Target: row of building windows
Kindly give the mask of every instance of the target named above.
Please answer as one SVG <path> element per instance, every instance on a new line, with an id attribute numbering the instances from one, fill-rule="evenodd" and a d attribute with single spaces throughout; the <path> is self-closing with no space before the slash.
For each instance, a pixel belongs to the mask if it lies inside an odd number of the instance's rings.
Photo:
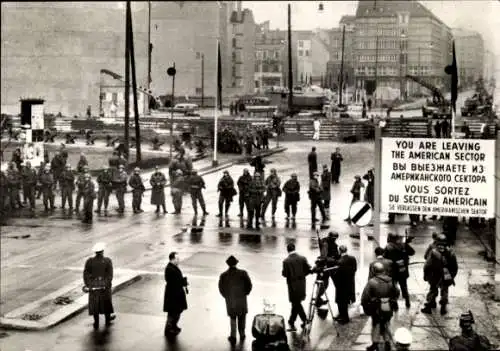
<path id="1" fill-rule="evenodd" d="M 309 57 L 310 55 L 310 50 L 303 50 L 299 49 L 298 52 L 298 56 L 301 57 Z"/>
<path id="2" fill-rule="evenodd" d="M 263 63 L 263 64 L 256 63 L 255 66 L 255 72 L 265 72 L 278 73 L 282 71 L 282 67 L 281 64 L 275 63 L 277 64 L 267 64 Z"/>
<path id="3" fill-rule="evenodd" d="M 376 72 L 378 76 L 399 76 L 400 72 L 399 67 L 378 67 L 376 71 L 375 66 L 371 66 L 367 67 L 365 66 L 355 67 L 355 75 L 375 75 Z M 409 74 L 418 76 L 423 75 L 431 75 L 434 73 L 432 67 L 428 66 L 408 66 L 408 69 L 404 72 Z"/>
<path id="4" fill-rule="evenodd" d="M 279 59 L 281 58 L 281 54 L 280 50 L 257 50 L 255 53 L 255 55 L 256 59 L 260 60 L 267 59 Z"/>
<path id="5" fill-rule="evenodd" d="M 396 62 L 397 60 L 398 55 L 378 55 L 378 61 L 381 62 Z M 377 59 L 375 55 L 359 55 L 358 58 L 358 62 L 375 62 Z"/>

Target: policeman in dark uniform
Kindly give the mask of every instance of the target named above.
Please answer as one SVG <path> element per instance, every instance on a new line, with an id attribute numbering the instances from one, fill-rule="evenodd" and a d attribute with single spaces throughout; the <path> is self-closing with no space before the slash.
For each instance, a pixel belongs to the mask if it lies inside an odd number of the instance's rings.
<path id="1" fill-rule="evenodd" d="M 83 217 L 82 222 L 88 224 L 92 223 L 93 217 L 93 203 L 96 196 L 94 183 L 92 182 L 90 174 L 87 172 L 84 176 L 83 193 L 83 198 L 84 202 L 83 207 Z"/>
<path id="2" fill-rule="evenodd" d="M 477 334 L 473 328 L 473 324 L 475 323 L 473 315 L 470 310 L 466 313 L 462 313 L 460 317 L 459 323 L 461 330 L 461 335 L 456 336 L 450 339 L 449 344 L 449 351 L 488 351 L 493 350 L 493 347 L 488 339 L 484 336 Z"/>
<path id="3" fill-rule="evenodd" d="M 98 188 L 98 200 L 96 213 L 100 214 L 101 210 L 101 207 L 104 201 L 104 215 L 107 216 L 108 214 L 107 210 L 109 202 L 109 197 L 112 191 L 113 185 L 113 181 L 112 174 L 109 168 L 104 168 L 104 170 L 99 174 L 97 178 Z"/>
<path id="4" fill-rule="evenodd" d="M 42 175 L 40 180 L 43 198 L 43 203 L 45 208 L 45 212 L 49 212 L 49 208 L 52 212 L 55 208 L 54 203 L 54 189 L 56 185 L 54 177 L 50 171 L 51 170 L 47 167 Z"/>
<path id="5" fill-rule="evenodd" d="M 309 188 L 309 196 L 311 204 L 311 217 L 312 225 L 314 226 L 316 222 L 316 207 L 318 207 L 322 217 L 322 223 L 326 222 L 326 214 L 323 206 L 322 197 L 321 199 L 322 191 L 319 181 L 319 175 L 318 171 L 313 173 L 313 178 L 310 179 Z"/>
<path id="6" fill-rule="evenodd" d="M 37 174 L 35 170 L 31 166 L 31 164 L 28 160 L 22 172 L 23 186 L 23 191 L 24 201 L 25 205 L 29 200 L 31 212 L 35 210 L 35 189 L 37 181 Z M 2 196 L 6 196 L 6 194 L 2 194 Z"/>
<path id="7" fill-rule="evenodd" d="M 239 217 L 243 217 L 243 211 L 245 206 L 248 202 L 249 195 L 249 191 L 250 183 L 252 182 L 252 178 L 250 174 L 248 169 L 245 168 L 242 175 L 238 178 L 237 184 L 239 192 L 239 209 L 240 211 L 238 215 Z M 247 205 L 247 209 L 248 211 L 248 207 Z"/>
<path id="8" fill-rule="evenodd" d="M 259 215 L 261 211 L 261 205 L 264 197 L 264 193 L 266 188 L 263 182 L 259 173 L 255 173 L 253 180 L 250 184 L 249 189 L 249 196 L 247 205 L 248 215 L 247 225 L 247 229 L 252 229 L 253 224 L 253 220 L 255 217 L 255 229 L 260 230 L 259 221 Z"/>
<path id="9" fill-rule="evenodd" d="M 191 197 L 192 201 L 192 206 L 196 216 L 197 214 L 197 203 L 199 202 L 201 208 L 203 212 L 203 216 L 208 215 L 208 212 L 206 211 L 206 207 L 202 191 L 202 189 L 205 189 L 205 183 L 202 177 L 198 174 L 196 170 L 192 170 L 190 175 L 188 179 L 188 184 Z"/>
<path id="10" fill-rule="evenodd" d="M 75 186 L 75 177 L 71 168 L 71 165 L 66 164 L 65 169 L 62 173 L 60 182 L 62 197 L 62 204 L 61 206 L 64 212 L 66 203 L 67 201 L 68 203 L 70 214 L 73 210 L 73 193 Z"/>
<path id="11" fill-rule="evenodd" d="M 145 212 L 141 209 L 142 197 L 145 190 L 146 190 L 140 175 L 140 168 L 136 167 L 133 174 L 130 178 L 128 183 L 132 190 L 132 206 L 134 214 Z"/>
<path id="12" fill-rule="evenodd" d="M 234 188 L 234 182 L 228 171 L 224 171 L 223 176 L 218 184 L 219 198 L 218 204 L 219 210 L 217 217 L 222 217 L 225 212 L 225 218 L 227 218 L 230 205 L 232 201 L 233 196 L 236 195 L 236 191 Z M 224 208 L 224 212 L 223 211 Z"/>

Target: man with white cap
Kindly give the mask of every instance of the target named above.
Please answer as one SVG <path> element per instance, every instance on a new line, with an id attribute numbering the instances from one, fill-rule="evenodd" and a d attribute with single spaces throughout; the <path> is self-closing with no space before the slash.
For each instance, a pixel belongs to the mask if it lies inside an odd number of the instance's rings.
<path id="1" fill-rule="evenodd" d="M 408 329 L 404 328 L 398 328 L 395 332 L 393 340 L 394 340 L 396 351 L 409 351 L 412 341 L 412 335 L 410 331 Z"/>
<path id="2" fill-rule="evenodd" d="M 113 275 L 113 267 L 111 259 L 104 256 L 105 243 L 100 242 L 95 244 L 92 250 L 95 252 L 95 256 L 87 259 L 83 274 L 84 286 L 83 290 L 89 293 L 89 302 L 88 307 L 89 315 L 94 316 L 94 329 L 98 329 L 99 325 L 99 315 L 104 313 L 106 325 L 108 327 L 115 318 L 112 302 L 112 291 L 111 291 Z"/>

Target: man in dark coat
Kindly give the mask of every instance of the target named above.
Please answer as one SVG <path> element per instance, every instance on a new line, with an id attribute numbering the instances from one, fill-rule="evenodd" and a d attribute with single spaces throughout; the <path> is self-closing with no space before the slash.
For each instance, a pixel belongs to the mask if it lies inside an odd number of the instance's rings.
<path id="1" fill-rule="evenodd" d="M 438 234 L 437 232 L 433 232 L 432 235 L 433 242 L 428 246 L 424 254 L 424 259 L 427 260 L 427 259 L 432 251 L 432 250 L 436 248 L 437 244 Z"/>
<path id="2" fill-rule="evenodd" d="M 407 308 L 410 308 L 410 300 L 407 283 L 407 279 L 409 278 L 409 257 L 415 255 L 415 250 L 411 247 L 408 238 L 404 243 L 400 235 L 389 233 L 387 245 L 385 249 L 384 258 L 389 259 L 392 263 L 392 276 L 394 284 L 399 284 L 402 296 L 405 300 L 405 304 Z M 395 308 L 398 308 L 396 303 Z"/>
<path id="3" fill-rule="evenodd" d="M 169 262 L 165 269 L 165 279 L 166 283 L 164 297 L 163 311 L 168 313 L 165 329 L 165 335 L 177 335 L 182 330 L 177 325 L 182 312 L 187 309 L 187 304 L 186 295 L 188 292 L 187 286 L 188 286 L 187 278 L 183 276 L 181 271 L 178 266 L 179 262 L 178 256 L 176 252 L 171 252 L 169 255 Z"/>
<path id="4" fill-rule="evenodd" d="M 219 182 L 218 185 L 219 199 L 218 203 L 219 211 L 217 217 L 222 217 L 224 213 L 226 218 L 228 217 L 228 212 L 233 198 L 236 193 L 234 186 L 234 182 L 228 171 L 224 171 L 223 176 Z"/>
<path id="5" fill-rule="evenodd" d="M 332 183 L 336 183 L 337 184 L 339 183 L 339 179 L 341 172 L 341 163 L 343 160 L 343 158 L 340 152 L 340 148 L 336 148 L 335 152 L 331 154 L 331 167 Z"/>
<path id="6" fill-rule="evenodd" d="M 376 258 L 373 262 L 370 263 L 369 268 L 369 273 L 368 280 L 376 276 L 375 268 L 375 264 L 378 262 L 382 263 L 382 264 L 384 268 L 384 274 L 392 278 L 392 270 L 393 262 L 390 260 L 384 257 L 385 250 L 381 247 L 377 247 L 374 251 Z"/>
<path id="7" fill-rule="evenodd" d="M 458 217 L 456 216 L 444 216 L 443 221 L 443 233 L 445 234 L 448 241 L 448 245 L 453 246 L 455 243 L 457 234 L 458 224 Z"/>
<path id="8" fill-rule="evenodd" d="M 446 307 L 448 303 L 448 291 L 450 286 L 455 284 L 454 280 L 458 272 L 458 265 L 456 256 L 448 247 L 446 237 L 442 234 L 437 237 L 436 248 L 431 251 L 424 265 L 424 279 L 430 286 L 425 305 L 421 312 L 428 314 L 432 314 L 432 309 L 436 307 L 436 299 L 439 293 L 441 289 L 441 298 L 440 302 L 442 315 L 447 313 Z"/>
<path id="9" fill-rule="evenodd" d="M 321 183 L 322 195 L 323 205 L 328 218 L 329 212 L 331 196 L 331 179 L 332 177 L 327 165 L 323 165 L 323 171 L 321 175 Z"/>
<path id="10" fill-rule="evenodd" d="M 239 178 L 237 182 L 238 189 L 239 193 L 239 209 L 240 211 L 238 215 L 239 217 L 243 217 L 243 211 L 246 203 L 247 204 L 248 204 L 249 194 L 249 190 L 250 184 L 252 181 L 252 177 L 249 172 L 248 169 L 244 168 L 243 173 Z M 248 210 L 248 205 L 247 206 L 247 212 Z"/>
<path id="11" fill-rule="evenodd" d="M 232 344 L 236 343 L 236 326 L 238 323 L 238 331 L 242 342 L 245 338 L 246 316 L 248 312 L 247 301 L 247 297 L 252 289 L 252 284 L 247 272 L 236 267 L 238 261 L 234 256 L 230 256 L 226 261 L 229 268 L 220 275 L 219 284 L 218 283 L 220 293 L 224 298 L 226 302 L 227 313 L 230 318 L 230 335 L 228 339 Z"/>
<path id="12" fill-rule="evenodd" d="M 35 170 L 31 166 L 31 162 L 27 161 L 22 171 L 23 192 L 24 202 L 25 205 L 29 201 L 31 211 L 34 211 L 35 207 L 35 189 L 37 181 L 37 174 Z M 6 194 L 2 194 L 2 196 L 6 196 Z"/>
<path id="13" fill-rule="evenodd" d="M 78 176 L 76 182 L 77 193 L 76 195 L 75 212 L 77 213 L 79 212 L 80 204 L 83 198 L 83 188 L 85 180 L 85 174 L 89 173 L 89 169 L 86 165 Z"/>
<path id="14" fill-rule="evenodd" d="M 310 153 L 308 155 L 308 160 L 309 174 L 309 178 L 312 179 L 315 171 L 316 173 L 318 170 L 317 156 L 316 149 L 315 147 L 312 147 L 312 149 Z"/>
<path id="15" fill-rule="evenodd" d="M 134 174 L 130 177 L 128 184 L 132 189 L 132 204 L 133 212 L 136 214 L 144 212 L 141 208 L 142 198 L 144 191 L 146 190 L 140 175 L 140 168 L 136 167 L 134 170 Z"/>
<path id="16" fill-rule="evenodd" d="M 165 174 L 160 171 L 158 166 L 156 166 L 155 171 L 152 175 L 150 179 L 150 183 L 152 187 L 151 196 L 151 204 L 157 206 L 155 213 L 160 213 L 160 205 L 163 209 L 163 213 L 166 214 L 167 212 L 166 208 L 165 193 L 164 189 L 167 181 Z"/>
<path id="17" fill-rule="evenodd" d="M 442 130 L 442 126 L 440 120 L 437 120 L 434 126 L 435 137 L 437 138 L 441 138 Z M 443 136 L 444 138 L 444 135 Z"/>
<path id="18" fill-rule="evenodd" d="M 124 196 L 127 190 L 127 184 L 128 176 L 124 165 L 120 163 L 117 174 L 113 181 L 114 185 L 116 198 L 117 198 L 118 206 L 117 212 L 120 214 L 124 214 L 125 207 Z"/>
<path id="19" fill-rule="evenodd" d="M 367 348 L 367 351 L 376 351 L 384 348 L 379 348 L 380 338 L 385 342 L 385 350 L 390 350 L 390 346 L 392 338 L 390 331 L 390 321 L 393 315 L 393 307 L 399 296 L 399 292 L 392 282 L 391 277 L 387 276 L 382 262 L 376 262 L 374 266 L 375 277 L 371 278 L 367 283 L 362 293 L 361 302 L 365 314 L 371 317 L 372 321 L 372 330 L 371 334 L 372 340 L 372 345 Z"/>
<path id="20" fill-rule="evenodd" d="M 355 274 L 357 270 L 357 262 L 355 258 L 347 254 L 347 249 L 343 244 L 339 248 L 340 257 L 337 261 L 337 268 L 333 274 L 333 279 L 336 289 L 336 296 L 335 300 L 338 306 L 339 316 L 337 317 L 337 321 L 342 324 L 346 324 L 350 321 L 348 313 L 348 305 L 355 302 Z"/>
<path id="21" fill-rule="evenodd" d="M 264 178 L 264 173 L 265 165 L 261 156 L 257 156 L 250 162 L 250 166 L 254 167 L 254 174 L 258 172 L 261 176 L 263 180 Z"/>
<path id="22" fill-rule="evenodd" d="M 96 213 L 100 214 L 102 205 L 104 204 L 104 213 L 106 217 L 108 214 L 109 197 L 112 191 L 113 187 L 113 181 L 112 174 L 109 168 L 107 167 L 97 176 L 98 190 L 98 197 L 97 208 Z M 78 209 L 78 204 L 77 207 Z"/>
<path id="23" fill-rule="evenodd" d="M 311 267 L 305 257 L 300 255 L 295 252 L 295 245 L 291 243 L 287 245 L 288 257 L 283 262 L 282 276 L 286 278 L 288 287 L 288 292 L 289 300 L 292 306 L 290 318 L 288 322 L 289 326 L 289 331 L 296 331 L 295 325 L 295 321 L 298 315 L 302 319 L 302 328 L 304 329 L 307 323 L 307 317 L 303 308 L 302 303 L 306 296 L 306 276 L 311 273 Z"/>
<path id="24" fill-rule="evenodd" d="M 98 243 L 92 248 L 96 255 L 86 261 L 83 274 L 84 286 L 84 291 L 88 291 L 89 295 L 89 302 L 88 307 L 89 315 L 94 316 L 94 329 L 99 329 L 99 315 L 104 313 L 105 317 L 106 326 L 110 325 L 111 321 L 115 319 L 113 306 L 112 303 L 112 291 L 113 267 L 111 259 L 104 256 L 103 252 L 105 248 L 104 243 Z"/>
<path id="25" fill-rule="evenodd" d="M 65 208 L 66 202 L 68 203 L 70 214 L 73 210 L 73 192 L 75 188 L 75 177 L 71 168 L 72 165 L 66 164 L 65 169 L 62 173 L 60 183 L 62 199 L 61 206 L 64 212 Z"/>
<path id="26" fill-rule="evenodd" d="M 351 191 L 352 196 L 351 205 L 355 202 L 360 200 L 361 193 L 361 189 L 365 187 L 364 183 L 361 181 L 361 177 L 359 175 L 355 175 L 355 180 L 352 187 L 350 193 Z M 350 213 L 349 216 L 344 220 L 350 224 L 351 222 Z"/>
<path id="27" fill-rule="evenodd" d="M 198 201 L 203 212 L 203 216 L 209 215 L 207 211 L 206 212 L 206 207 L 202 191 L 202 189 L 205 189 L 205 183 L 202 177 L 198 174 L 196 170 L 191 170 L 191 174 L 187 180 L 192 201 L 192 206 L 194 210 L 195 215 L 197 215 L 197 207 Z"/>
<path id="28" fill-rule="evenodd" d="M 45 212 L 52 211 L 55 209 L 54 202 L 54 196 L 55 180 L 49 168 L 46 168 L 41 176 L 40 180 L 42 192 L 43 199 L 43 203 L 45 208 Z"/>
<path id="29" fill-rule="evenodd" d="M 292 219 L 294 222 L 297 210 L 297 204 L 300 200 L 300 185 L 297 179 L 297 174 L 293 173 L 288 181 L 286 181 L 283 187 L 283 191 L 285 194 L 285 212 L 287 216 L 286 219 L 288 220 L 290 217 L 290 211 L 291 209 Z"/>
<path id="30" fill-rule="evenodd" d="M 248 214 L 247 225 L 247 229 L 253 229 L 253 221 L 255 217 L 255 229 L 258 230 L 260 229 L 259 216 L 261 209 L 262 202 L 264 198 L 265 186 L 260 174 L 256 172 L 252 181 L 249 186 L 249 195 L 247 205 Z"/>

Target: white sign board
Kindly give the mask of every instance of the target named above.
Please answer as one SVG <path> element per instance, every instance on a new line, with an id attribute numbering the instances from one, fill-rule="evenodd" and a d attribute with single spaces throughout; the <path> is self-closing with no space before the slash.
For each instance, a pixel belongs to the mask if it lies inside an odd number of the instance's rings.
<path id="1" fill-rule="evenodd" d="M 24 144 L 23 152 L 23 156 L 24 162 L 30 161 L 29 162 L 31 163 L 32 167 L 37 167 L 41 164 L 40 163 L 44 161 L 44 143 L 42 142 L 28 143 L 28 142 Z"/>
<path id="2" fill-rule="evenodd" d="M 472 140 L 424 138 L 382 138 L 381 190 L 381 212 L 387 212 L 427 215 L 493 218 L 495 207 L 495 140 Z"/>
<path id="3" fill-rule="evenodd" d="M 43 106 L 45 105 L 39 104 L 37 105 L 32 105 L 32 110 L 31 129 L 34 130 L 43 130 L 44 128 L 44 111 Z"/>

